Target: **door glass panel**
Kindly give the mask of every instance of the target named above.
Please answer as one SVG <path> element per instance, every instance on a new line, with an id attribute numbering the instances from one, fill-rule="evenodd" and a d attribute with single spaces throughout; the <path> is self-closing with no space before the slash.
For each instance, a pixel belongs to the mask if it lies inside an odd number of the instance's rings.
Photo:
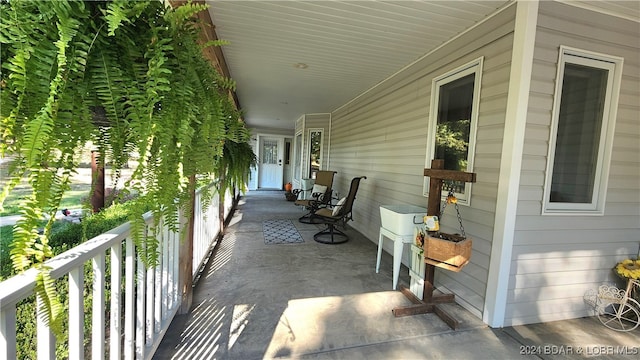
<path id="1" fill-rule="evenodd" d="M 278 152 L 278 140 L 264 140 L 263 144 L 262 159 L 262 164 L 277 164 Z"/>

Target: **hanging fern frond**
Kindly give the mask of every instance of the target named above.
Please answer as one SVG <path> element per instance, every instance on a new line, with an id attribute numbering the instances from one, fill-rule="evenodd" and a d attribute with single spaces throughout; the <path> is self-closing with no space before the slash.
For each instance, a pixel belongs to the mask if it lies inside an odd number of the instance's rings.
<path id="1" fill-rule="evenodd" d="M 40 306 L 38 307 L 39 317 L 43 319 L 45 324 L 49 326 L 54 334 L 61 334 L 63 327 L 63 321 L 62 317 L 64 309 L 60 301 L 56 292 L 54 280 L 49 275 L 49 269 L 45 267 L 41 267 L 39 272 L 36 276 L 36 281 L 35 292 L 39 302 L 40 302 Z"/>
<path id="2" fill-rule="evenodd" d="M 246 182 L 251 167 L 255 165 L 255 156 L 248 145 L 249 133 L 241 119 L 241 114 L 228 95 L 235 87 L 235 83 L 219 74 L 201 53 L 205 47 L 225 45 L 225 40 L 199 44 L 198 12 L 206 11 L 207 5 L 189 3 L 176 9 L 166 8 L 161 1 L 60 1 L 12 0 L 0 3 L 2 14 L 0 25 L 0 58 L 2 65 L 0 76 L 0 123 L 3 140 L 0 144 L 0 155 L 13 157 L 8 176 L 10 180 L 0 194 L 0 207 L 9 192 L 25 177 L 34 191 L 21 206 L 21 219 L 15 226 L 11 257 L 15 269 L 21 271 L 33 266 L 43 270 L 38 280 L 37 293 L 45 306 L 41 311 L 57 329 L 58 306 L 51 282 L 42 265 L 52 254 L 48 242 L 53 220 L 40 229 L 42 217 L 47 213 L 52 220 L 64 193 L 69 189 L 69 180 L 78 164 L 77 151 L 88 141 L 92 141 L 99 153 L 99 163 L 111 163 L 117 173 L 128 161 L 130 154 L 137 153 L 139 157 L 132 176 L 125 184 L 125 190 L 140 195 L 132 203 L 131 228 L 136 250 L 148 267 L 158 263 L 158 232 L 162 222 L 175 232 L 180 229 L 179 209 L 193 217 L 188 207 L 198 179 L 219 179 L 218 187 L 222 194 L 232 187 L 242 187 Z M 148 226 L 143 217 L 148 209 L 154 214 L 154 223 Z"/>

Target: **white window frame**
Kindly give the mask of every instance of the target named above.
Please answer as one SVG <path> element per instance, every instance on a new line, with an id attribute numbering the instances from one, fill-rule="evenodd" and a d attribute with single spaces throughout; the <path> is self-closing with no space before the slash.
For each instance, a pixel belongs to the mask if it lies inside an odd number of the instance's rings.
<path id="1" fill-rule="evenodd" d="M 324 128 L 309 128 L 307 132 L 308 142 L 307 140 L 305 156 L 306 160 L 306 170 L 305 170 L 307 178 L 311 178 L 311 153 L 310 155 L 311 147 L 311 136 L 312 132 L 319 132 L 321 137 L 320 148 L 320 153 L 319 170 L 323 169 L 322 165 L 324 152 Z"/>
<path id="2" fill-rule="evenodd" d="M 475 152 L 477 125 L 479 113 L 480 95 L 484 57 L 480 57 L 455 69 L 433 79 L 432 82 L 430 114 L 429 118 L 427 144 L 425 168 L 430 168 L 435 155 L 436 131 L 441 87 L 451 82 L 475 73 L 473 98 L 469 138 L 469 142 L 467 164 L 466 172 L 473 172 L 473 168 Z M 456 193 L 455 195 L 458 199 L 458 204 L 469 206 L 471 202 L 472 183 L 465 183 L 465 190 L 464 194 Z M 423 196 L 429 197 L 429 177 L 424 177 L 423 188 Z M 447 194 L 443 192 L 442 197 L 446 198 Z"/>
<path id="3" fill-rule="evenodd" d="M 295 133 L 294 138 L 293 144 L 294 148 L 293 153 L 294 153 L 293 162 L 293 179 L 296 181 L 301 181 L 303 177 L 302 175 L 304 151 L 303 147 L 304 139 L 303 131 L 300 130 Z"/>
<path id="4" fill-rule="evenodd" d="M 554 101 L 552 111 L 552 120 L 547 161 L 542 212 L 543 215 L 604 215 L 606 196 L 618 103 L 622 73 L 623 58 L 562 46 L 559 52 L 558 66 L 556 80 Z M 602 123 L 598 149 L 598 153 L 592 199 L 591 203 L 577 203 L 551 202 L 550 197 L 560 112 L 562 90 L 565 66 L 567 63 L 587 66 L 602 69 L 609 70 L 607 81 Z"/>

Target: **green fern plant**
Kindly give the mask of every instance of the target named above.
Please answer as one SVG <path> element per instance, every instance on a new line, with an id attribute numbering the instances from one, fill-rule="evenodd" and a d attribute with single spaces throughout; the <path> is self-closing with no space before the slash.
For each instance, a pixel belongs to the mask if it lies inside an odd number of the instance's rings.
<path id="1" fill-rule="evenodd" d="M 0 144 L 0 156 L 11 156 L 10 181 L 0 194 L 0 205 L 22 178 L 27 178 L 33 190 L 32 196 L 22 206 L 22 217 L 15 228 L 11 254 L 14 268 L 20 271 L 34 266 L 42 270 L 36 292 L 46 306 L 43 310 L 55 330 L 60 307 L 43 263 L 53 255 L 48 243 L 52 219 L 41 234 L 37 231 L 38 222 L 46 213 L 53 219 L 65 191 L 69 189 L 69 179 L 79 162 L 73 155 L 90 140 L 98 149 L 101 164 L 108 160 L 118 170 L 124 166 L 133 152 L 139 155 L 139 164 L 125 185 L 127 191 L 141 194 L 135 201 L 131 218 L 133 238 L 139 253 L 149 267 L 158 262 L 158 243 L 156 236 L 161 220 L 175 230 L 179 228 L 178 209 L 186 210 L 194 184 L 189 179 L 220 179 L 221 195 L 226 189 L 245 184 L 251 166 L 255 166 L 255 156 L 247 143 L 249 134 L 227 92 L 236 86 L 231 80 L 220 75 L 202 55 L 202 47 L 224 44 L 220 42 L 198 45 L 199 33 L 193 15 L 206 9 L 206 5 L 189 3 L 176 9 L 166 8 L 161 1 L 118 0 L 101 2 L 60 0 L 56 1 L 10 0 L 0 2 L 0 31 L 2 71 L 0 75 L 0 121 L 3 140 Z M 154 215 L 155 222 L 148 232 L 142 215 L 150 208 Z"/>

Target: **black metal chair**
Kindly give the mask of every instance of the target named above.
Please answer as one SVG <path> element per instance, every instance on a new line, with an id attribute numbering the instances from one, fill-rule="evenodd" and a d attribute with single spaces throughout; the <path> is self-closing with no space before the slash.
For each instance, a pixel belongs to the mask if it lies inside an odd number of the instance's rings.
<path id="1" fill-rule="evenodd" d="M 348 195 L 340 200 L 332 209 L 326 208 L 322 208 L 313 213 L 317 223 L 324 224 L 328 227 L 314 235 L 314 240 L 321 243 L 328 244 L 339 244 L 349 241 L 348 235 L 336 228 L 336 225 L 340 225 L 344 228 L 346 224 L 349 220 L 353 220 L 352 210 L 353 206 L 359 186 L 361 180 L 367 178 L 364 176 L 352 178 Z"/>
<path id="2" fill-rule="evenodd" d="M 298 219 L 300 222 L 309 224 L 318 223 L 314 215 L 317 210 L 323 207 L 327 207 L 331 203 L 333 179 L 336 172 L 326 170 L 324 171 L 317 171 L 314 188 L 318 185 L 324 187 L 324 191 L 320 192 L 314 192 L 312 188 L 311 199 L 299 199 L 295 201 L 294 205 L 305 207 L 309 212 Z M 299 194 L 303 190 L 294 190 L 294 194 Z"/>

